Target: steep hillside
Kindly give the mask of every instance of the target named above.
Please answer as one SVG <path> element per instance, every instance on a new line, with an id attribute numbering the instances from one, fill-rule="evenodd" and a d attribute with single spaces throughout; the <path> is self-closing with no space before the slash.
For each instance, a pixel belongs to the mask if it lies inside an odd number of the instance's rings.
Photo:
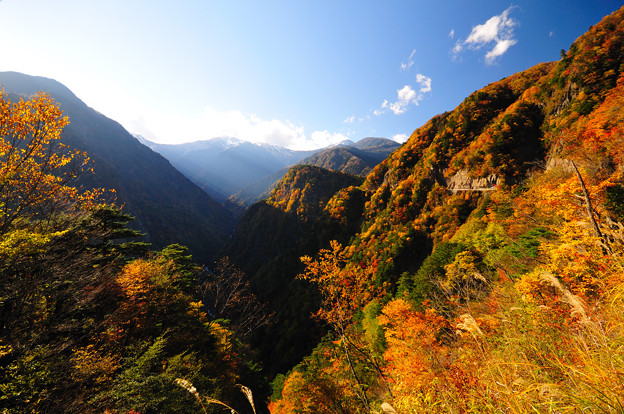
<path id="1" fill-rule="evenodd" d="M 331 199 L 328 206 L 359 205 L 364 214 L 358 233 L 344 248 L 338 243 L 306 260 L 304 278 L 318 286 L 323 299 L 317 316 L 334 328 L 331 340 L 324 341 L 287 376 L 276 378 L 272 413 L 337 409 L 346 413 L 375 412 L 543 412 L 562 411 L 621 412 L 623 389 L 618 377 L 623 367 L 622 271 L 624 202 L 624 127 L 622 113 L 624 82 L 624 9 L 606 17 L 576 41 L 558 62 L 541 64 L 493 83 L 472 94 L 454 110 L 435 117 L 414 132 L 408 141 L 371 172 L 359 190 Z M 340 209 L 334 209 L 332 218 L 350 220 Z"/>
<path id="2" fill-rule="evenodd" d="M 147 240 L 160 247 L 177 242 L 188 245 L 199 262 L 208 262 L 222 245 L 233 226 L 233 221 L 226 210 L 171 166 L 167 160 L 140 143 L 116 122 L 88 107 L 68 89 L 59 83 L 50 79 L 29 76 L 12 72 L 2 72 L 0 76 L 0 83 L 6 92 L 11 95 L 27 97 L 41 91 L 49 93 L 69 118 L 70 123 L 63 132 L 62 140 L 70 146 L 87 152 L 93 162 L 94 174 L 85 175 L 80 178 L 79 184 L 89 187 L 100 187 L 117 190 L 117 202 L 124 205 L 124 211 L 136 217 L 135 225 L 147 234 Z"/>
<path id="3" fill-rule="evenodd" d="M 273 190 L 269 198 L 252 205 L 240 219 L 235 232 L 222 253 L 227 256 L 249 275 L 251 282 L 261 298 L 268 301 L 277 311 L 277 322 L 272 331 L 259 336 L 258 344 L 262 349 L 267 367 L 273 373 L 287 368 L 298 361 L 315 343 L 320 337 L 320 329 L 309 318 L 310 314 L 318 305 L 318 298 L 314 291 L 294 278 L 302 269 L 299 257 L 316 251 L 347 228 L 333 219 L 324 209 L 329 199 L 341 190 L 362 184 L 361 178 L 310 166 L 295 166 L 289 170 Z"/>
<path id="4" fill-rule="evenodd" d="M 337 145 L 322 149 L 296 163 L 298 165 L 311 165 L 334 171 L 336 171 L 358 176 L 364 176 L 370 172 L 372 168 L 382 161 L 395 149 L 399 147 L 399 143 L 383 138 L 365 138 L 357 142 L 347 140 Z M 228 199 L 226 205 L 230 210 L 243 212 L 246 206 L 260 199 L 269 197 L 271 192 L 288 170 L 284 168 L 245 187 Z"/>
<path id="5" fill-rule="evenodd" d="M 369 252 L 384 263 L 377 275 L 380 280 L 395 280 L 404 271 L 413 271 L 418 264 L 411 259 L 415 256 L 424 258 L 434 246 L 449 239 L 492 186 L 514 186 L 523 182 L 529 172 L 545 165 L 549 158 L 563 156 L 564 146 L 579 145 L 584 139 L 579 130 L 586 118 L 616 85 L 621 72 L 623 40 L 619 32 L 618 14 L 609 17 L 575 42 L 562 60 L 556 63 L 542 64 L 489 85 L 474 93 L 453 111 L 437 116 L 413 133 L 408 142 L 374 170 L 367 178 L 364 189 L 374 192 L 366 207 L 366 221 L 355 243 L 356 250 Z"/>
<path id="6" fill-rule="evenodd" d="M 306 165 L 313 165 L 333 171 L 338 171 L 359 176 L 365 176 L 372 171 L 375 166 L 381 162 L 393 151 L 400 146 L 399 144 L 391 140 L 380 138 L 366 138 L 356 143 L 327 148 L 301 160 L 297 164 Z"/>

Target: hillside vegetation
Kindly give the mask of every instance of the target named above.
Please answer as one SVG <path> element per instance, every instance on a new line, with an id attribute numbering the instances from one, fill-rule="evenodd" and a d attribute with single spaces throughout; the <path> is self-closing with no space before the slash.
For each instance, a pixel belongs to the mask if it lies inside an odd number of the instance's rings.
<path id="1" fill-rule="evenodd" d="M 323 329 L 310 319 L 310 314 L 318 308 L 319 298 L 314 288 L 294 277 L 304 269 L 298 256 L 315 253 L 332 239 L 344 233 L 345 225 L 333 219 L 324 208 L 332 196 L 344 188 L 354 188 L 363 182 L 361 178 L 308 165 L 292 167 L 275 187 L 268 199 L 252 205 L 240 219 L 236 231 L 223 252 L 248 275 L 252 285 L 260 297 L 268 302 L 276 312 L 274 324 L 259 332 L 254 344 L 260 349 L 266 370 L 272 374 L 289 369 L 314 347 L 322 335 Z"/>
<path id="2" fill-rule="evenodd" d="M 400 145 L 392 140 L 381 138 L 375 138 L 369 137 L 348 145 L 341 145 L 324 149 L 319 151 L 314 154 L 299 161 L 298 164 L 305 165 L 313 165 L 329 170 L 342 172 L 353 175 L 360 176 L 365 176 L 371 172 L 374 167 L 380 163 L 393 151 Z"/>
<path id="3" fill-rule="evenodd" d="M 622 375 L 624 364 L 622 305 L 624 280 L 623 170 L 624 14 L 623 9 L 605 18 L 574 43 L 559 62 L 543 64 L 491 84 L 473 94 L 454 110 L 434 117 L 370 174 L 359 190 L 369 196 L 363 201 L 364 220 L 360 230 L 348 243 L 333 243 L 317 254 L 301 258 L 307 269 L 299 276 L 317 286 L 323 299 L 317 316 L 333 330 L 294 370 L 275 379 L 271 412 L 401 413 L 530 412 L 622 412 L 624 405 Z M 343 192 L 330 201 L 330 205 L 352 202 Z M 335 210 L 336 217 L 353 220 L 348 214 Z"/>

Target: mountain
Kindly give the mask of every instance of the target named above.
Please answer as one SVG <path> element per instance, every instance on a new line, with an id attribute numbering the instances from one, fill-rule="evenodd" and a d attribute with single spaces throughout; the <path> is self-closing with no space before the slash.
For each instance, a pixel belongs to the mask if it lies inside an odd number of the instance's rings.
<path id="1" fill-rule="evenodd" d="M 145 232 L 147 240 L 160 247 L 173 243 L 181 243 L 189 247 L 198 261 L 208 262 L 224 242 L 233 227 L 233 219 L 225 209 L 175 169 L 165 158 L 148 148 L 127 132 L 121 125 L 90 108 L 64 86 L 54 80 L 11 72 L 1 72 L 0 83 L 9 95 L 14 97 L 29 96 L 41 91 L 50 94 L 69 118 L 70 123 L 63 132 L 62 139 L 69 146 L 87 152 L 93 163 L 94 174 L 82 176 L 78 184 L 88 187 L 99 187 L 117 190 L 117 203 L 124 205 L 124 211 L 135 216 L 135 226 Z"/>
<path id="2" fill-rule="evenodd" d="M 311 154 L 311 151 L 293 151 L 282 147 L 266 144 L 257 144 L 227 137 L 220 137 L 207 140 L 183 144 L 171 145 L 147 143 L 148 146 L 165 157 L 183 174 L 217 200 L 222 201 L 235 194 L 264 177 L 269 176 Z"/>
<path id="3" fill-rule="evenodd" d="M 624 8 L 606 17 L 573 43 L 558 62 L 543 63 L 490 84 L 471 94 L 456 109 L 436 116 L 414 131 L 408 141 L 372 170 L 362 185 L 341 194 L 340 203 L 362 213 L 355 235 L 335 250 L 324 250 L 309 261 L 307 277 L 318 287 L 323 298 L 318 316 L 333 328 L 333 333 L 285 377 L 276 378 L 277 397 L 271 404 L 271 413 L 353 407 L 344 412 L 371 412 L 381 406 L 384 412 L 476 412 L 573 410 L 617 411 L 621 405 L 621 388 L 614 379 L 622 366 L 621 332 L 604 331 L 600 326 L 621 326 L 623 229 L 624 213 L 624 72 Z M 327 205 L 336 220 L 353 221 L 352 214 L 338 208 L 334 197 Z"/>
<path id="4" fill-rule="evenodd" d="M 345 141 L 336 146 L 333 146 L 319 151 L 312 155 L 301 160 L 297 164 L 313 165 L 334 171 L 338 171 L 354 175 L 365 176 L 372 171 L 375 166 L 381 162 L 393 151 L 401 145 L 394 141 L 383 138 L 365 138 L 355 143 L 351 141 Z"/>

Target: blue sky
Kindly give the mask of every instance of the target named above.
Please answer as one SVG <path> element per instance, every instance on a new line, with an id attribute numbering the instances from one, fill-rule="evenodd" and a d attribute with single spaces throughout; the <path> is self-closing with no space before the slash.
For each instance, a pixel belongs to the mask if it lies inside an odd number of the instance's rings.
<path id="1" fill-rule="evenodd" d="M 605 15 L 621 7 L 620 1 L 591 1 L 529 0 L 512 2 L 491 0 L 385 1 L 326 1 L 146 0 L 55 0 L 0 0 L 0 71 L 15 71 L 56 79 L 68 87 L 88 105 L 123 124 L 130 131 L 160 143 L 177 143 L 228 135 L 256 142 L 266 142 L 297 149 L 320 147 L 346 139 L 358 140 L 372 135 L 402 141 L 434 115 L 456 107 L 466 96 L 487 84 L 542 62 L 560 59 L 558 54 Z"/>

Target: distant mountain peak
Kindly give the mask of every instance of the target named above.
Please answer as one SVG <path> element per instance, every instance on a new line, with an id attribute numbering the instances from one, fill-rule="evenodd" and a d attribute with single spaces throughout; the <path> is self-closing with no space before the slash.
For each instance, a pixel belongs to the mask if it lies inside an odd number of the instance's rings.
<path id="1" fill-rule="evenodd" d="M 237 147 L 245 143 L 246 143 L 246 141 L 233 137 L 224 136 L 222 137 L 216 137 L 206 140 L 202 140 L 205 141 L 218 142 L 222 144 L 226 149 L 231 148 Z"/>
<path id="2" fill-rule="evenodd" d="M 327 148 L 343 147 L 348 146 L 352 146 L 356 143 L 355 142 L 349 139 L 346 139 L 335 144 L 329 145 Z"/>

